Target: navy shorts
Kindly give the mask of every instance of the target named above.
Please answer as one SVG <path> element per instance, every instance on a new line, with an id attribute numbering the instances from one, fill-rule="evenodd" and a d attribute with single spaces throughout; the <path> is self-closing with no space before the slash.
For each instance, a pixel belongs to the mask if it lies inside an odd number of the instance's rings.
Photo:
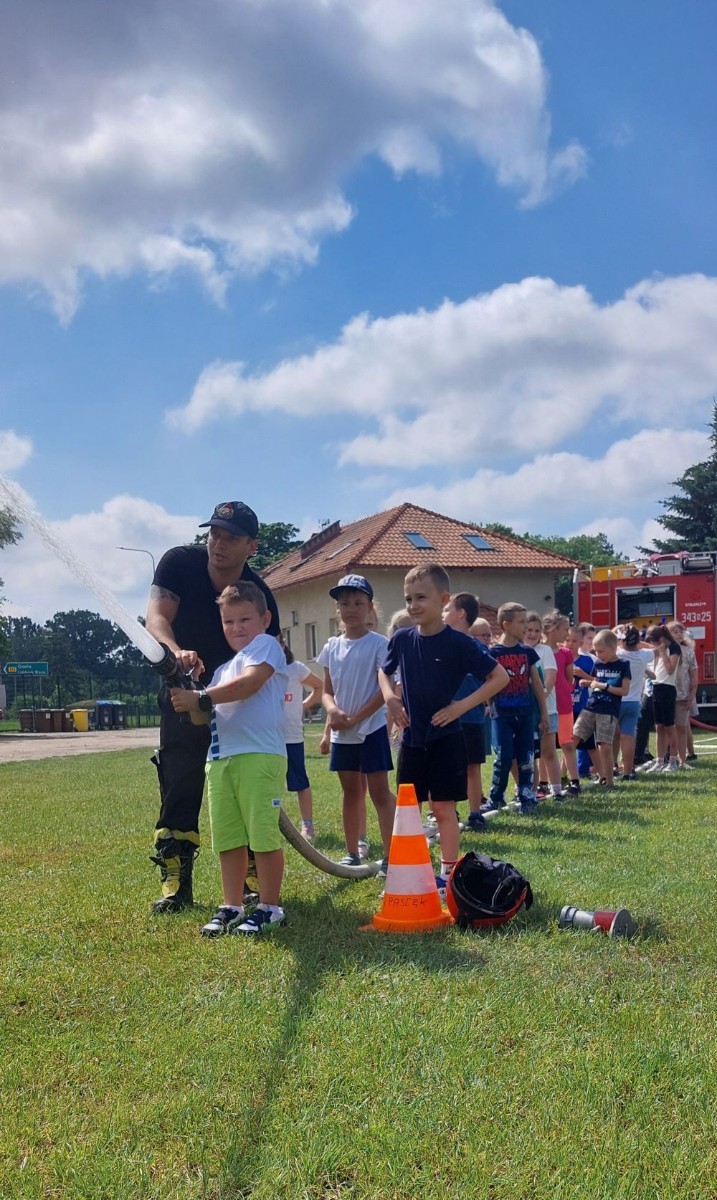
<path id="1" fill-rule="evenodd" d="M 304 743 L 286 744 L 287 758 L 286 790 L 290 792 L 298 792 L 309 788 L 310 784 L 305 767 L 305 754 Z"/>
<path id="2" fill-rule="evenodd" d="M 477 724 L 462 724 L 461 728 L 465 743 L 468 764 L 482 764 L 486 761 L 485 746 L 485 722 Z"/>
<path id="3" fill-rule="evenodd" d="M 413 747 L 402 744 L 399 751 L 397 774 L 397 784 L 414 784 L 419 804 L 429 801 L 460 803 L 467 799 L 467 763 L 466 748 L 463 734 L 460 730 L 437 739 L 422 747 Z"/>
<path id="4" fill-rule="evenodd" d="M 331 742 L 329 770 L 333 772 L 345 771 L 369 774 L 392 770 L 393 766 L 386 726 L 384 725 L 373 733 L 368 735 L 363 742 L 354 744 Z"/>

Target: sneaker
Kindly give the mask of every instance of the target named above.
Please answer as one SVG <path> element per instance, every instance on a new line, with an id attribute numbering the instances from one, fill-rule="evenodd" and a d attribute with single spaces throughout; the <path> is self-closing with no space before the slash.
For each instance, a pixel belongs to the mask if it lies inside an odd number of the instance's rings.
<path id="1" fill-rule="evenodd" d="M 438 830 L 436 825 L 426 822 L 423 826 L 423 832 L 429 845 L 438 840 Z"/>
<path id="2" fill-rule="evenodd" d="M 498 811 L 506 807 L 505 800 L 489 799 L 486 803 L 481 805 L 481 813 Z"/>
<path id="3" fill-rule="evenodd" d="M 694 754 L 688 754 L 686 757 L 686 762 L 694 762 L 698 760 L 698 758 L 697 754 L 692 753 Z"/>
<path id="4" fill-rule="evenodd" d="M 314 831 L 314 826 L 313 822 L 302 821 L 301 828 L 301 834 L 304 839 L 311 844 L 313 844 L 315 834 Z"/>
<path id="5" fill-rule="evenodd" d="M 667 772 L 674 772 L 680 770 L 680 764 L 679 760 L 675 757 L 671 757 L 666 765 L 664 769 Z"/>
<path id="6" fill-rule="evenodd" d="M 566 793 L 560 792 L 552 793 L 550 798 L 555 802 L 560 803 L 564 801 L 566 797 Z"/>
<path id="7" fill-rule="evenodd" d="M 447 890 L 447 879 L 441 875 L 435 876 L 435 880 L 439 898 L 441 903 L 445 903 Z"/>
<path id="8" fill-rule="evenodd" d="M 361 860 L 357 854 L 348 853 L 338 861 L 338 865 L 352 867 L 356 867 L 361 865 Z"/>
<path id="9" fill-rule="evenodd" d="M 259 900 L 259 893 L 251 888 L 248 884 L 244 883 L 243 902 L 245 906 L 253 905 Z"/>
<path id="10" fill-rule="evenodd" d="M 378 869 L 376 873 L 376 878 L 386 878 L 388 869 L 388 858 L 384 857 L 378 864 Z"/>
<path id="11" fill-rule="evenodd" d="M 695 769 L 687 759 L 683 762 L 679 762 L 679 769 L 691 771 Z"/>
<path id="12" fill-rule="evenodd" d="M 237 935 L 258 935 L 269 931 L 274 927 L 284 923 L 285 917 L 283 910 L 275 911 L 260 906 L 245 920 L 232 928 L 231 932 Z"/>
<path id="13" fill-rule="evenodd" d="M 661 773 L 665 765 L 662 759 L 653 759 L 651 762 L 641 768 L 641 773 Z"/>
<path id="14" fill-rule="evenodd" d="M 637 777 L 635 772 L 630 773 L 626 773 L 622 776 L 623 782 L 636 781 Z"/>
<path id="15" fill-rule="evenodd" d="M 475 833 L 484 831 L 487 827 L 485 819 L 481 812 L 471 812 L 466 819 L 464 826 L 465 830 Z"/>
<path id="16" fill-rule="evenodd" d="M 525 816 L 534 814 L 537 812 L 539 805 L 537 800 L 533 798 L 534 799 L 523 798 L 520 803 L 520 814 Z"/>
<path id="17" fill-rule="evenodd" d="M 223 905 L 219 907 L 217 911 L 210 921 L 201 928 L 200 935 L 204 937 L 215 938 L 230 933 L 245 920 L 245 911 L 244 907 L 237 908 Z"/>
<path id="18" fill-rule="evenodd" d="M 358 855 L 360 860 L 367 860 L 369 857 L 369 844 L 367 838 L 360 838 L 358 842 Z"/>
<path id="19" fill-rule="evenodd" d="M 536 788 L 536 792 L 535 792 L 537 800 L 542 800 L 547 798 L 549 794 L 549 788 L 547 784 L 543 783 L 539 783 Z"/>
<path id="20" fill-rule="evenodd" d="M 581 794 L 581 786 L 579 780 L 570 780 L 567 787 L 567 795 L 571 797 L 577 796 Z"/>
<path id="21" fill-rule="evenodd" d="M 635 766 L 645 766 L 654 761 L 654 757 L 648 752 L 645 752 L 643 755 L 634 759 Z"/>

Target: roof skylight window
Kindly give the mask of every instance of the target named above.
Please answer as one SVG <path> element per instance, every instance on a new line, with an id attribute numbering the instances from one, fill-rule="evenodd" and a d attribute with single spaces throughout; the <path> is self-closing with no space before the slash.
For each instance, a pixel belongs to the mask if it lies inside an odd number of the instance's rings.
<path id="1" fill-rule="evenodd" d="M 414 548 L 421 549 L 436 549 L 431 542 L 421 534 L 417 532 L 408 532 L 404 531 L 404 535 L 409 542 Z"/>
<path id="2" fill-rule="evenodd" d="M 469 544 L 476 550 L 488 550 L 492 551 L 496 548 L 480 535 L 474 534 L 464 534 L 462 535 Z"/>

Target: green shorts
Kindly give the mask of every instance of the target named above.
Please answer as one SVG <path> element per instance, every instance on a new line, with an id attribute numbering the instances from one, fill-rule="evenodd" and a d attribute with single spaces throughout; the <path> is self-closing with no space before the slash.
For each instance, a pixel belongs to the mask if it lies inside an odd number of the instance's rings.
<path id="1" fill-rule="evenodd" d="M 213 851 L 217 853 L 250 845 L 253 851 L 270 852 L 281 848 L 284 841 L 279 829 L 279 816 L 286 772 L 286 757 L 279 755 L 256 753 L 247 753 L 207 762 L 205 770 L 208 784 L 208 802 Z"/>

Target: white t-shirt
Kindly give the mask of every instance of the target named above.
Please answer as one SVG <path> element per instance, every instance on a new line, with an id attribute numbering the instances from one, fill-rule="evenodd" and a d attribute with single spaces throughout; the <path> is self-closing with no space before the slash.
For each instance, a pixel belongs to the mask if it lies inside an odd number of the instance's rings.
<path id="1" fill-rule="evenodd" d="M 303 721 L 303 706 L 304 692 L 302 684 L 312 673 L 306 665 L 298 660 L 287 665 L 288 682 L 284 700 L 284 739 L 287 744 L 298 744 L 304 741 Z"/>
<path id="2" fill-rule="evenodd" d="M 631 683 L 629 693 L 623 698 L 623 702 L 637 702 L 641 700 L 646 671 L 647 667 L 652 665 L 654 656 L 652 651 L 648 649 L 629 650 L 618 647 L 617 654 L 618 659 L 629 662 L 631 670 Z"/>
<path id="3" fill-rule="evenodd" d="M 374 632 L 367 632 L 363 637 L 350 639 L 343 635 L 330 638 L 317 657 L 317 663 L 329 671 L 336 702 L 339 708 L 349 715 L 355 713 L 373 697 L 379 689 L 378 682 L 378 670 L 384 660 L 388 643 L 387 638 Z M 349 730 L 331 730 L 331 741 L 346 744 L 360 744 L 371 734 L 386 724 L 386 707 L 381 707 L 375 714 Z"/>
<path id="4" fill-rule="evenodd" d="M 244 700 L 217 704 L 214 709 L 211 721 L 211 743 L 208 755 L 210 761 L 238 754 L 255 753 L 277 754 L 286 757 L 286 745 L 284 739 L 284 698 L 287 688 L 287 665 L 283 649 L 274 637 L 261 633 L 231 660 L 217 668 L 209 686 L 224 684 L 236 679 L 246 667 L 264 664 L 272 666 L 275 672 L 255 693 Z"/>
<path id="5" fill-rule="evenodd" d="M 539 643 L 533 647 L 540 658 L 544 675 L 549 670 L 555 671 L 557 676 L 557 664 L 553 650 L 545 643 Z M 557 714 L 557 699 L 554 684 L 552 688 L 546 695 L 546 703 L 548 716 L 553 714 Z"/>
<path id="6" fill-rule="evenodd" d="M 679 659 L 673 672 L 669 674 L 663 658 L 655 653 L 654 658 L 654 664 L 655 682 L 675 687 L 677 682 L 677 672 L 679 668 Z M 667 652 L 670 658 L 681 653 L 680 648 L 669 643 L 667 647 Z"/>

